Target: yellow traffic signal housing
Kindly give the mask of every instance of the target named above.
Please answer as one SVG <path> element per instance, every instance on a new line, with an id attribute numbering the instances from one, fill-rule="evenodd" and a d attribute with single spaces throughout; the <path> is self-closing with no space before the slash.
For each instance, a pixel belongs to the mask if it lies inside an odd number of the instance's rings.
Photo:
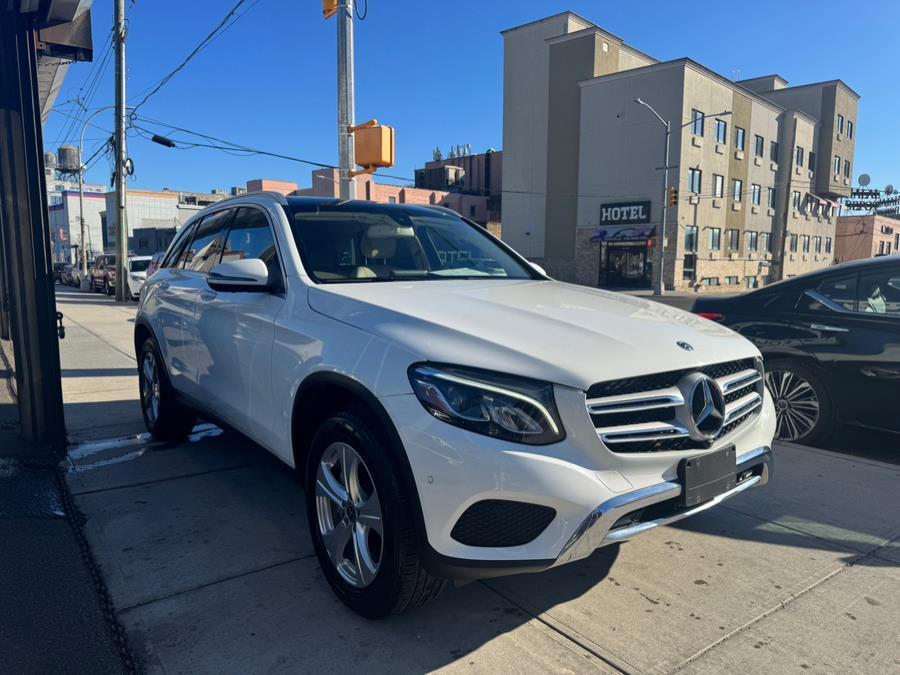
<path id="1" fill-rule="evenodd" d="M 337 13 L 338 7 L 338 0 L 323 0 L 322 7 L 322 11 L 325 20 L 329 19 Z"/>
<path id="2" fill-rule="evenodd" d="M 669 188 L 668 205 L 672 207 L 677 206 L 678 196 L 678 192 L 677 188 L 673 186 Z"/>
<path id="3" fill-rule="evenodd" d="M 385 168 L 394 166 L 395 160 L 395 135 L 393 127 L 379 125 L 374 121 L 350 129 L 354 133 L 355 145 L 355 163 L 370 173 L 379 168 Z"/>

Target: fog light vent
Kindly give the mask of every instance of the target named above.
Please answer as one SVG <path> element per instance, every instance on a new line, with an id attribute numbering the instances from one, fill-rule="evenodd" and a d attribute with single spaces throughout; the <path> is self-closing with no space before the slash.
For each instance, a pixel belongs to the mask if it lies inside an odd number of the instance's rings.
<path id="1" fill-rule="evenodd" d="M 556 513 L 554 509 L 546 506 L 507 500 L 484 500 L 470 505 L 452 528 L 451 537 L 462 544 L 481 547 L 507 547 L 527 544 L 539 536 L 555 517 Z"/>

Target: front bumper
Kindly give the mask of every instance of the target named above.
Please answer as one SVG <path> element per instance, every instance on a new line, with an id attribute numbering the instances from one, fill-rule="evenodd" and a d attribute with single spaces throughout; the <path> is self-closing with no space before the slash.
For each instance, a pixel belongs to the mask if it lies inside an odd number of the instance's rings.
<path id="1" fill-rule="evenodd" d="M 555 396 L 567 434 L 565 441 L 542 447 L 525 446 L 479 435 L 437 420 L 425 411 L 413 394 L 389 396 L 379 399 L 395 425 L 408 459 L 420 507 L 424 558 L 434 573 L 451 578 L 473 579 L 541 569 L 584 558 L 597 548 L 630 538 L 641 532 L 678 520 L 710 507 L 738 493 L 768 481 L 772 468 L 771 446 L 775 425 L 774 407 L 768 393 L 757 417 L 707 450 L 640 453 L 613 453 L 604 446 L 584 409 L 584 393 L 558 388 Z M 504 500 L 548 507 L 556 513 L 544 530 L 528 543 L 508 546 L 466 545 L 453 536 L 453 527 L 470 506 L 485 500 Z M 694 509 L 678 510 L 675 505 L 681 492 L 677 468 L 682 459 L 702 455 L 733 443 L 735 447 L 737 477 L 752 469 L 732 491 Z"/>

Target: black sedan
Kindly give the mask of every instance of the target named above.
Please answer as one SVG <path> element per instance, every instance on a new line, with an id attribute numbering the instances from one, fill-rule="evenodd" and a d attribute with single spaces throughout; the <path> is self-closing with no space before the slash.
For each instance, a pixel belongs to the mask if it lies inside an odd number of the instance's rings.
<path id="1" fill-rule="evenodd" d="M 812 444 L 824 439 L 839 422 L 900 433 L 900 256 L 889 256 L 851 262 L 795 277 L 746 294 L 730 297 L 703 297 L 694 302 L 693 312 L 734 329 L 755 343 L 765 358 L 767 384 L 776 404 L 778 438 Z"/>

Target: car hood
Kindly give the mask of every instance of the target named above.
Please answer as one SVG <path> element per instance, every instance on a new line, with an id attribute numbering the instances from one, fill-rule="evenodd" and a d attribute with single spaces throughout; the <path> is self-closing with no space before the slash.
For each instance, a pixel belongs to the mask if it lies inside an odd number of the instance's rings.
<path id="1" fill-rule="evenodd" d="M 315 311 L 380 337 L 406 349 L 422 360 L 476 367 L 539 379 L 582 389 L 600 381 L 699 366 L 756 355 L 758 351 L 750 342 L 723 326 L 675 308 L 623 294 L 547 280 L 445 280 L 437 281 L 325 284 L 310 289 L 309 304 Z"/>

